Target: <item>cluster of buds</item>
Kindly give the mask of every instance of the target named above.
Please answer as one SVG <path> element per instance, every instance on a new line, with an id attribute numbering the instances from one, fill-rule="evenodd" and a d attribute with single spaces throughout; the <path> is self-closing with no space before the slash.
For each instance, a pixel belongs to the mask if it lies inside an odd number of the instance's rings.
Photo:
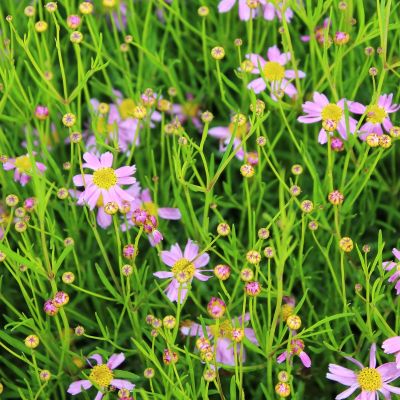
<path id="1" fill-rule="evenodd" d="M 165 365 L 175 364 L 178 360 L 179 358 L 177 353 L 169 349 L 164 349 L 162 358 Z"/>
<path id="2" fill-rule="evenodd" d="M 175 135 L 181 135 L 183 131 L 182 125 L 178 118 L 177 117 L 170 122 L 171 123 L 166 124 L 164 129 L 166 134 Z"/>
<path id="3" fill-rule="evenodd" d="M 157 228 L 158 224 L 156 217 L 145 210 L 141 208 L 136 208 L 138 209 L 133 210 L 131 217 L 131 221 L 137 226 L 143 227 L 143 229 L 149 236 L 152 244 L 155 245 L 159 243 L 164 239 L 161 233 Z"/>
<path id="4" fill-rule="evenodd" d="M 56 293 L 52 299 L 48 299 L 44 304 L 43 308 L 45 313 L 50 316 L 53 316 L 57 314 L 60 308 L 66 305 L 69 301 L 69 295 L 62 291 L 60 291 Z"/>
<path id="5" fill-rule="evenodd" d="M 253 297 L 257 297 L 261 292 L 261 288 L 262 290 L 261 284 L 257 281 L 250 281 L 245 284 L 245 291 L 248 296 Z"/>
<path id="6" fill-rule="evenodd" d="M 289 396 L 291 392 L 290 387 L 290 386 L 287 382 L 289 381 L 290 377 L 289 373 L 285 371 L 280 371 L 278 374 L 278 383 L 275 387 L 275 391 L 279 396 L 284 398 Z"/>
<path id="7" fill-rule="evenodd" d="M 209 362 L 213 361 L 214 357 L 214 351 L 212 346 L 210 342 L 207 338 L 203 337 L 201 337 L 197 339 L 196 343 L 196 347 L 199 351 L 201 360 L 205 362 Z"/>
<path id="8" fill-rule="evenodd" d="M 366 139 L 367 144 L 371 147 L 377 147 L 379 146 L 386 149 L 391 147 L 392 143 L 392 140 L 393 134 L 391 138 L 391 136 L 385 134 L 379 135 L 373 133 L 369 135 L 368 135 Z M 391 132 L 395 132 L 397 131 L 393 131 Z"/>
<path id="9" fill-rule="evenodd" d="M 221 299 L 216 297 L 212 297 L 209 302 L 207 306 L 207 309 L 208 313 L 212 318 L 217 319 L 221 318 L 225 313 L 226 309 L 226 305 L 224 301 Z"/>
<path id="10" fill-rule="evenodd" d="M 341 32 L 339 31 L 335 33 L 333 41 L 334 40 L 335 45 L 343 45 L 348 43 L 350 39 L 350 35 L 346 32 Z"/>

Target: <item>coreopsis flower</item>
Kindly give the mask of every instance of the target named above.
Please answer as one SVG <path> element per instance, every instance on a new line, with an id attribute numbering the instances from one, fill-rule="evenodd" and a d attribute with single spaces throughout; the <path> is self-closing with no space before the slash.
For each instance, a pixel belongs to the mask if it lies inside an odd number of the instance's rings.
<path id="1" fill-rule="evenodd" d="M 397 369 L 400 369 L 400 336 L 397 336 L 389 338 L 382 343 L 382 347 L 385 353 L 388 354 L 395 354 L 396 361 L 396 365 Z"/>
<path id="2" fill-rule="evenodd" d="M 171 108 L 170 114 L 178 118 L 179 122 L 182 124 L 186 123 L 187 121 L 191 121 L 196 128 L 201 131 L 203 127 L 201 120 L 201 115 L 202 113 L 200 109 L 200 105 L 196 102 L 192 94 L 187 94 L 186 98 L 188 98 L 186 102 L 182 104 L 173 104 Z"/>
<path id="3" fill-rule="evenodd" d="M 376 367 L 376 345 L 372 344 L 370 351 L 369 367 L 366 367 L 357 360 L 351 357 L 344 357 L 348 360 L 353 363 L 359 368 L 355 371 L 335 364 L 329 364 L 329 371 L 326 376 L 329 379 L 350 387 L 335 397 L 338 399 L 345 399 L 352 395 L 357 389 L 361 389 L 361 393 L 357 397 L 357 399 L 367 400 L 378 399 L 380 392 L 386 400 L 391 398 L 391 393 L 400 394 L 400 388 L 394 387 L 388 384 L 400 376 L 400 371 L 396 367 L 396 362 L 386 363 Z"/>
<path id="4" fill-rule="evenodd" d="M 27 154 L 25 155 L 8 159 L 3 165 L 4 170 L 8 171 L 14 169 L 14 182 L 20 182 L 21 186 L 25 186 L 30 180 L 34 169 L 34 162 L 30 156 Z M 39 162 L 35 162 L 36 167 L 39 173 L 41 174 L 47 169 L 45 165 Z"/>
<path id="5" fill-rule="evenodd" d="M 240 126 L 232 122 L 227 126 L 220 126 L 214 127 L 208 130 L 208 134 L 213 137 L 219 139 L 219 151 L 224 153 L 227 149 L 229 144 L 232 139 L 232 136 L 234 136 L 233 143 L 233 148 L 234 150 L 238 149 L 235 154 L 235 157 L 240 160 L 244 160 L 245 153 L 242 147 L 242 140 L 245 135 L 249 132 L 250 124 L 246 123 Z"/>
<path id="6" fill-rule="evenodd" d="M 215 338 L 214 343 L 217 363 L 234 366 L 235 364 L 235 353 L 234 346 L 236 346 L 238 358 L 240 345 L 236 339 L 237 334 L 245 322 L 250 321 L 250 313 L 245 313 L 243 321 L 241 316 L 238 317 L 231 320 L 227 319 L 221 321 L 220 319 L 217 329 L 217 324 L 206 326 L 206 332 L 204 332 L 201 325 L 191 321 L 184 323 L 180 330 L 183 335 L 188 336 L 199 336 L 201 339 L 206 337 L 210 339 Z M 245 327 L 242 332 L 244 337 L 254 344 L 259 345 L 253 329 Z M 242 362 L 245 362 L 246 358 L 246 353 L 243 347 L 242 356 Z"/>
<path id="7" fill-rule="evenodd" d="M 400 109 L 400 105 L 396 104 L 393 104 L 393 94 L 384 94 L 380 96 L 377 103 L 366 106 L 363 106 L 362 113 L 366 113 L 366 120 L 367 122 L 362 125 L 360 129 L 360 139 L 365 140 L 369 134 L 374 133 L 380 136 L 383 134 L 383 130 L 389 133 L 393 125 L 390 119 L 389 114 L 396 112 Z"/>
<path id="8" fill-rule="evenodd" d="M 123 353 L 114 354 L 109 358 L 107 363 L 103 365 L 103 360 L 101 355 L 97 354 L 92 355 L 89 359 L 95 360 L 97 364 L 93 366 L 88 362 L 91 367 L 90 373 L 87 380 L 79 380 L 71 383 L 67 391 L 70 395 L 75 395 L 89 389 L 94 385 L 101 388 L 96 397 L 95 400 L 101 400 L 105 392 L 112 388 L 133 390 L 135 385 L 124 379 L 115 379 L 113 371 L 121 364 L 125 361 L 125 357 Z"/>
<path id="9" fill-rule="evenodd" d="M 112 152 L 107 152 L 98 157 L 86 151 L 82 158 L 87 162 L 83 164 L 83 168 L 88 168 L 94 170 L 93 174 L 75 175 L 73 179 L 75 186 L 84 186 L 85 190 L 81 194 L 78 200 L 78 204 L 87 203 L 92 211 L 100 199 L 105 204 L 112 202 L 116 202 L 120 207 L 123 201 L 129 202 L 134 200 L 132 196 L 122 189 L 120 185 L 133 184 L 137 180 L 132 176 L 136 170 L 136 166 L 126 166 L 115 169 L 112 168 L 113 156 Z"/>
<path id="10" fill-rule="evenodd" d="M 291 69 L 285 69 L 285 65 L 290 61 L 291 55 L 289 52 L 282 54 L 276 45 L 269 48 L 267 52 L 267 60 L 256 54 L 247 54 L 246 57 L 253 63 L 255 67 L 252 73 L 262 75 L 261 77 L 254 80 L 248 84 L 248 88 L 252 90 L 257 94 L 265 90 L 268 86 L 271 92 L 271 97 L 274 101 L 285 93 L 292 98 L 297 95 L 297 90 L 293 84 L 288 81 L 296 78 L 296 71 Z M 297 70 L 297 78 L 304 78 L 305 74 L 303 71 Z"/>
<path id="11" fill-rule="evenodd" d="M 290 345 L 290 351 L 286 351 L 279 355 L 276 362 L 280 363 L 284 362 L 287 358 L 295 355 L 299 356 L 300 359 L 302 363 L 306 368 L 310 368 L 311 366 L 311 360 L 307 353 L 304 350 L 305 346 L 303 340 L 295 338 L 291 340 Z"/>
<path id="12" fill-rule="evenodd" d="M 193 279 L 195 278 L 201 281 L 207 281 L 210 277 L 203 274 L 201 268 L 208 264 L 209 260 L 209 256 L 207 253 L 199 254 L 199 246 L 189 239 L 183 252 L 178 244 L 171 246 L 171 250 L 161 252 L 161 259 L 167 266 L 171 267 L 171 271 L 160 271 L 153 274 L 155 276 L 161 279 L 167 279 L 172 278 L 172 280 L 166 289 L 166 296 L 173 302 L 178 302 L 178 294 L 180 297 L 180 302 L 183 303 L 187 296 L 189 288 Z"/>
<path id="13" fill-rule="evenodd" d="M 322 121 L 322 127 L 319 133 L 318 140 L 319 144 L 325 144 L 328 140 L 328 134 L 333 136 L 333 131 L 337 130 L 340 136 L 346 141 L 348 133 L 346 128 L 345 109 L 345 102 L 350 113 L 364 114 L 365 107 L 362 104 L 344 99 L 339 100 L 337 103 L 330 103 L 327 97 L 323 93 L 314 92 L 313 97 L 313 101 L 307 101 L 302 105 L 303 111 L 306 115 L 298 117 L 299 122 L 308 124 Z M 354 134 L 358 122 L 353 118 L 349 116 L 348 120 L 349 130 L 349 134 Z"/>
<path id="14" fill-rule="evenodd" d="M 396 294 L 400 296 L 400 252 L 397 248 L 392 248 L 392 253 L 397 260 L 397 262 L 391 261 L 387 261 L 383 262 L 382 266 L 386 271 L 390 271 L 394 270 L 395 271 L 387 281 L 391 283 L 397 281 L 396 286 L 395 284 Z"/>

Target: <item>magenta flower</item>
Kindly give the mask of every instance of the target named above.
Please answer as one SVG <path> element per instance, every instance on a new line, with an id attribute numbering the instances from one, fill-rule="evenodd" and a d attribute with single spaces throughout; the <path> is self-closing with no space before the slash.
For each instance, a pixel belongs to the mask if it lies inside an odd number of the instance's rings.
<path id="1" fill-rule="evenodd" d="M 351 357 L 344 357 L 348 360 L 355 364 L 359 369 L 357 372 L 335 364 L 329 364 L 329 371 L 326 375 L 328 379 L 333 380 L 349 387 L 349 388 L 338 395 L 334 398 L 338 400 L 347 398 L 353 394 L 357 389 L 361 389 L 361 393 L 355 398 L 359 400 L 377 400 L 380 392 L 387 399 L 391 399 L 391 393 L 400 394 L 400 389 L 387 384 L 397 379 L 400 375 L 400 370 L 397 370 L 396 363 L 392 362 L 376 367 L 376 345 L 372 344 L 370 352 L 370 356 L 369 367 L 365 367 L 358 361 Z"/>
<path id="2" fill-rule="evenodd" d="M 295 338 L 291 340 L 290 347 L 290 352 L 286 351 L 277 357 L 277 362 L 280 363 L 284 362 L 287 358 L 295 355 L 299 356 L 300 359 L 302 363 L 306 368 L 310 368 L 311 366 L 311 360 L 307 353 L 304 350 L 305 346 L 303 340 Z"/>
<path id="3" fill-rule="evenodd" d="M 215 344 L 216 356 L 216 361 L 222 364 L 234 366 L 235 364 L 235 357 L 234 346 L 237 346 L 237 353 L 239 356 L 240 346 L 239 341 L 244 337 L 257 346 L 258 342 L 253 329 L 249 328 L 244 328 L 242 331 L 242 316 L 231 320 L 227 319 L 223 321 L 219 321 L 218 330 L 217 329 L 217 325 L 212 325 L 206 326 L 206 336 L 201 325 L 193 322 L 188 325 L 183 325 L 180 329 L 182 334 L 188 336 L 195 336 L 212 338 L 218 336 Z M 250 316 L 247 312 L 244 317 L 244 322 L 250 321 Z M 246 358 L 246 353 L 243 347 L 242 358 L 242 362 L 245 362 Z"/>
<path id="4" fill-rule="evenodd" d="M 360 139 L 365 140 L 368 135 L 372 133 L 376 133 L 378 135 L 382 135 L 383 131 L 382 126 L 385 131 L 389 132 L 393 125 L 388 114 L 396 112 L 400 109 L 400 105 L 392 103 L 393 98 L 393 94 L 384 94 L 380 96 L 377 104 L 372 104 L 363 108 L 363 113 L 366 113 L 366 123 L 361 126 L 360 131 Z"/>
<path id="5" fill-rule="evenodd" d="M 396 365 L 397 369 L 400 369 L 400 336 L 395 336 L 384 341 L 382 345 L 383 351 L 387 354 L 395 354 L 396 360 Z"/>
<path id="6" fill-rule="evenodd" d="M 110 387 L 121 389 L 133 390 L 135 385 L 124 379 L 115 379 L 113 370 L 125 361 L 125 357 L 123 353 L 119 353 L 111 356 L 106 364 L 104 364 L 101 355 L 95 354 L 88 358 L 96 361 L 97 365 L 93 366 L 89 362 L 91 369 L 88 380 L 79 380 L 71 383 L 67 391 L 70 395 L 75 395 L 82 392 L 83 390 L 87 390 L 94 385 L 100 389 L 95 398 L 95 400 L 101 400 L 106 390 Z"/>
<path id="7" fill-rule="evenodd" d="M 298 117 L 298 121 L 307 124 L 322 121 L 322 127 L 319 133 L 318 140 L 319 144 L 325 144 L 328 140 L 328 132 L 331 136 L 334 130 L 337 130 L 343 139 L 347 141 L 347 136 L 346 123 L 344 110 L 346 102 L 349 111 L 358 114 L 363 114 L 365 108 L 362 104 L 344 99 L 339 100 L 337 103 L 330 103 L 327 97 L 323 93 L 314 92 L 313 97 L 313 101 L 307 101 L 302 105 L 303 111 L 306 115 Z M 358 122 L 353 118 L 349 116 L 348 125 L 349 123 L 349 133 L 354 134 Z"/>
<path id="8" fill-rule="evenodd" d="M 390 271 L 395 268 L 395 272 L 394 273 L 387 281 L 391 283 L 397 280 L 397 282 L 395 286 L 397 296 L 398 295 L 400 295 L 400 279 L 399 281 L 400 275 L 400 251 L 393 247 L 392 252 L 395 258 L 396 258 L 398 262 L 397 263 L 393 261 L 387 261 L 383 262 L 382 266 L 386 271 Z"/>
<path id="9" fill-rule="evenodd" d="M 99 158 L 90 153 L 86 152 L 82 158 L 87 162 L 83 164 L 83 168 L 88 168 L 94 170 L 94 174 L 75 175 L 73 181 L 76 186 L 85 186 L 85 190 L 80 195 L 78 201 L 79 205 L 87 203 L 92 211 L 96 205 L 100 201 L 104 204 L 111 202 L 116 202 L 120 207 L 123 201 L 132 201 L 134 198 L 121 188 L 120 185 L 133 184 L 137 180 L 132 176 L 136 170 L 135 166 L 125 166 L 115 170 L 112 168 L 113 156 L 111 152 L 107 152 L 103 154 Z"/>
<path id="10" fill-rule="evenodd" d="M 246 56 L 253 64 L 255 67 L 251 73 L 264 75 L 252 81 L 248 84 L 248 88 L 253 90 L 257 94 L 263 91 L 267 88 L 267 82 L 270 89 L 272 99 L 277 100 L 277 97 L 281 97 L 283 93 L 285 93 L 292 98 L 297 95 L 297 90 L 294 85 L 287 79 L 295 79 L 296 75 L 296 71 L 290 69 L 286 70 L 284 66 L 288 63 L 291 57 L 290 53 L 281 53 L 276 45 L 269 48 L 267 52 L 267 57 L 268 61 L 259 55 L 255 54 L 247 54 Z M 304 78 L 306 74 L 302 71 L 298 70 L 298 78 Z"/>
<path id="11" fill-rule="evenodd" d="M 8 171 L 14 169 L 14 181 L 20 183 L 23 187 L 30 181 L 31 177 L 34 167 L 33 162 L 28 153 L 25 155 L 14 158 L 8 159 L 3 165 L 4 170 Z M 35 163 L 37 169 L 39 173 L 43 173 L 47 169 L 45 165 L 39 162 Z"/>
<path id="12" fill-rule="evenodd" d="M 160 271 L 152 274 L 157 277 L 163 279 L 173 278 L 172 280 L 166 289 L 166 296 L 173 302 L 177 302 L 179 291 L 180 293 L 180 302 L 183 303 L 187 296 L 188 290 L 194 277 L 195 278 L 201 281 L 207 281 L 211 276 L 202 275 L 203 270 L 199 269 L 209 263 L 209 256 L 207 253 L 199 254 L 199 247 L 189 238 L 183 254 L 178 244 L 171 246 L 171 251 L 161 251 L 161 260 L 168 266 L 171 267 L 171 271 Z"/>

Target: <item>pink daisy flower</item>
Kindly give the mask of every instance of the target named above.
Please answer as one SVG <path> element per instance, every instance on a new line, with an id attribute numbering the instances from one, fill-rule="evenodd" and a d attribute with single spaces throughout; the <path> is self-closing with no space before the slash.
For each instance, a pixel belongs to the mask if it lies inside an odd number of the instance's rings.
<path id="1" fill-rule="evenodd" d="M 178 294 L 180 289 L 180 302 L 183 303 L 186 299 L 191 282 L 195 278 L 201 281 L 206 281 L 212 277 L 204 275 L 203 276 L 201 268 L 208 264 L 209 260 L 209 256 L 207 253 L 199 254 L 199 247 L 193 241 L 189 239 L 183 252 L 178 244 L 172 245 L 170 251 L 161 251 L 161 260 L 168 266 L 171 267 L 171 271 L 160 271 L 153 274 L 155 276 L 162 279 L 174 278 L 172 280 L 166 289 L 166 296 L 173 302 L 178 302 Z"/>
<path id="2" fill-rule="evenodd" d="M 281 22 L 282 20 L 282 12 L 283 2 L 277 4 L 277 5 L 272 2 L 263 2 L 264 6 L 263 15 L 265 19 L 270 21 L 274 19 L 275 19 L 276 16 Z M 290 22 L 294 15 L 293 11 L 288 7 L 286 7 L 285 12 L 285 18 L 287 22 Z"/>
<path id="3" fill-rule="evenodd" d="M 385 270 L 388 271 L 395 269 L 395 271 L 391 277 L 387 281 L 391 283 L 397 280 L 397 282 L 395 286 L 397 296 L 398 295 L 400 295 L 400 279 L 399 281 L 400 275 L 400 252 L 398 249 L 394 248 L 393 247 L 392 252 L 394 256 L 397 260 L 397 262 L 391 261 L 384 261 L 382 265 Z"/>
<path id="4" fill-rule="evenodd" d="M 76 175 L 72 178 L 76 187 L 85 186 L 85 190 L 79 195 L 78 204 L 80 205 L 84 203 L 88 204 L 92 211 L 96 205 L 100 200 L 104 204 L 111 202 L 116 202 L 120 207 L 123 201 L 132 201 L 134 198 L 121 188 L 120 185 L 133 184 L 137 180 L 132 176 L 136 170 L 136 166 L 127 166 L 121 167 L 115 170 L 112 168 L 113 156 L 111 152 L 106 152 L 99 157 L 87 152 L 82 157 L 87 162 L 83 164 L 83 168 L 88 168 L 94 170 L 93 174 Z"/>
<path id="5" fill-rule="evenodd" d="M 254 18 L 257 12 L 257 10 L 251 10 L 247 4 L 247 0 L 238 0 L 238 7 L 239 16 L 240 20 L 244 20 L 245 21 L 249 20 L 251 16 Z M 237 1 L 237 0 L 221 0 L 218 5 L 218 9 L 219 13 L 225 13 L 231 10 L 235 5 Z"/>
<path id="6" fill-rule="evenodd" d="M 286 93 L 289 97 L 294 98 L 297 94 L 297 90 L 293 84 L 288 81 L 296 78 L 296 71 L 290 69 L 286 70 L 284 66 L 288 63 L 291 57 L 290 53 L 281 53 L 276 45 L 269 48 L 267 52 L 267 60 L 256 54 L 247 54 L 246 57 L 253 63 L 254 67 L 252 73 L 257 74 L 262 74 L 263 76 L 252 81 L 248 84 L 248 88 L 252 90 L 257 94 L 263 91 L 267 88 L 267 82 L 271 92 L 271 98 L 277 101 L 277 96 L 280 97 L 282 93 Z M 298 77 L 303 78 L 307 75 L 302 71 L 298 70 Z"/>
<path id="7" fill-rule="evenodd" d="M 396 360 L 396 365 L 397 369 L 400 369 L 400 336 L 395 336 L 384 341 L 382 345 L 383 351 L 387 354 L 395 354 Z"/>
<path id="8" fill-rule="evenodd" d="M 14 158 L 8 159 L 3 165 L 4 170 L 8 171 L 9 170 L 14 170 L 14 181 L 20 183 L 23 187 L 30 181 L 31 177 L 34 167 L 33 161 L 28 154 Z M 43 173 L 47 169 L 45 165 L 39 162 L 35 162 L 36 167 L 39 173 Z"/>
<path id="9" fill-rule="evenodd" d="M 102 389 L 96 394 L 95 400 L 101 400 L 108 389 L 111 387 L 119 389 L 126 389 L 130 391 L 136 386 L 125 379 L 115 379 L 113 371 L 121 364 L 125 361 L 125 357 L 123 353 L 119 353 L 111 356 L 106 364 L 104 364 L 101 355 L 95 354 L 88 358 L 95 360 L 97 364 L 93 367 L 89 362 L 91 369 L 88 380 L 79 380 L 71 383 L 67 391 L 70 395 L 75 395 L 89 389 L 94 385 L 99 387 Z"/>
<path id="10" fill-rule="evenodd" d="M 358 114 L 363 114 L 365 108 L 362 104 L 344 99 L 339 100 L 337 103 L 330 103 L 327 97 L 323 93 L 314 92 L 313 97 L 313 101 L 307 101 L 302 105 L 303 111 L 306 115 L 298 117 L 299 122 L 308 124 L 322 121 L 322 127 L 319 133 L 318 140 L 319 144 L 325 144 L 328 140 L 328 134 L 333 136 L 333 131 L 337 129 L 341 137 L 345 140 L 347 140 L 347 135 L 345 115 L 345 103 L 347 103 L 347 107 L 349 111 Z M 349 123 L 349 133 L 354 134 L 358 122 L 353 118 L 349 116 L 348 125 Z"/>
<path id="11" fill-rule="evenodd" d="M 393 125 L 390 119 L 389 114 L 396 112 L 400 109 L 400 105 L 392 103 L 393 98 L 393 94 L 384 94 L 379 97 L 377 104 L 372 104 L 363 108 L 363 113 L 366 113 L 366 120 L 367 122 L 362 125 L 360 129 L 360 139 L 365 140 L 367 136 L 373 133 L 379 135 L 383 135 L 383 129 L 388 133 L 393 126 Z"/>
<path id="12" fill-rule="evenodd" d="M 211 338 L 217 336 L 217 340 L 215 344 L 216 356 L 216 361 L 222 364 L 234 366 L 235 362 L 234 346 L 237 346 L 237 353 L 239 356 L 240 346 L 239 341 L 246 338 L 255 345 L 259 345 L 253 329 L 249 328 L 242 329 L 242 317 L 240 316 L 232 320 L 226 319 L 223 321 L 219 321 L 218 330 L 217 329 L 217 325 L 212 325 L 206 326 L 206 337 L 201 325 L 190 321 L 179 329 L 184 336 L 195 336 Z M 250 314 L 246 313 L 244 317 L 244 322 L 250 321 Z M 242 362 L 245 362 L 246 358 L 246 353 L 243 348 L 242 357 Z"/>
<path id="13" fill-rule="evenodd" d="M 356 400 L 377 400 L 380 392 L 387 399 L 391 399 L 391 393 L 400 394 L 400 388 L 394 387 L 388 384 L 400 376 L 400 370 L 397 370 L 396 363 L 392 362 L 376 367 L 376 345 L 372 344 L 370 351 L 370 356 L 369 367 L 366 367 L 358 361 L 351 357 L 344 357 L 348 360 L 355 364 L 359 369 L 357 372 L 335 364 L 329 364 L 329 371 L 326 375 L 328 379 L 333 380 L 349 387 L 349 388 L 338 395 L 334 398 L 338 400 L 347 398 L 353 394 L 357 389 L 361 389 L 361 393 L 356 398 Z"/>
<path id="14" fill-rule="evenodd" d="M 277 362 L 280 363 L 284 362 L 287 358 L 295 355 L 299 356 L 300 359 L 302 363 L 306 368 L 310 368 L 311 366 L 311 360 L 307 353 L 304 350 L 305 346 L 303 340 L 295 338 L 291 340 L 290 347 L 290 352 L 286 351 L 277 357 Z"/>

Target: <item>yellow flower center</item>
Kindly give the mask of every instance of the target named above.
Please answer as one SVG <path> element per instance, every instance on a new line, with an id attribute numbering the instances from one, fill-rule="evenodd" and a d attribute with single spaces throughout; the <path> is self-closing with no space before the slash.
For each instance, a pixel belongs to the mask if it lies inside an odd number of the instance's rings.
<path id="1" fill-rule="evenodd" d="M 122 119 L 133 118 L 134 118 L 134 111 L 136 106 L 135 102 L 131 99 L 124 99 L 119 105 L 119 111 Z"/>
<path id="2" fill-rule="evenodd" d="M 338 123 L 341 119 L 343 115 L 343 111 L 338 105 L 331 103 L 328 104 L 322 109 L 321 116 L 324 122 L 325 121 L 329 120 Z"/>
<path id="3" fill-rule="evenodd" d="M 98 198 L 96 205 L 99 208 L 104 206 L 103 196 L 101 194 Z"/>
<path id="4" fill-rule="evenodd" d="M 187 102 L 183 104 L 182 109 L 183 114 L 189 117 L 193 117 L 197 116 L 199 110 L 199 106 L 197 103 L 191 102 Z"/>
<path id="5" fill-rule="evenodd" d="M 360 372 L 357 377 L 358 382 L 362 390 L 372 392 L 382 388 L 382 377 L 378 371 L 376 369 L 372 368 L 363 368 Z"/>
<path id="6" fill-rule="evenodd" d="M 217 325 L 211 325 L 210 328 L 211 332 L 213 336 L 217 336 L 220 338 L 226 338 L 232 340 L 232 331 L 233 329 L 231 321 L 227 318 L 226 320 L 220 323 L 219 322 L 218 328 L 217 330 Z"/>
<path id="7" fill-rule="evenodd" d="M 263 68 L 263 73 L 266 79 L 270 81 L 279 81 L 283 79 L 285 74 L 285 68 L 280 64 L 278 62 L 270 61 L 265 64 Z"/>
<path id="8" fill-rule="evenodd" d="M 100 134 L 111 133 L 112 133 L 114 129 L 114 126 L 115 125 L 106 123 L 106 119 L 103 117 L 99 117 L 97 120 L 97 130 Z"/>
<path id="9" fill-rule="evenodd" d="M 387 114 L 386 110 L 382 107 L 378 105 L 372 105 L 367 107 L 367 122 L 374 123 L 372 124 L 377 124 L 382 123 L 387 116 Z"/>
<path id="10" fill-rule="evenodd" d="M 27 173 L 31 172 L 32 166 L 31 159 L 30 161 L 29 156 L 25 155 L 26 156 L 21 156 L 16 158 L 15 163 L 15 165 L 19 172 L 26 173 Z"/>
<path id="11" fill-rule="evenodd" d="M 95 384 L 101 387 L 108 387 L 113 379 L 113 374 L 110 368 L 105 364 L 100 364 L 102 365 L 97 365 L 93 367 L 89 376 L 89 380 Z"/>
<path id="12" fill-rule="evenodd" d="M 294 308 L 292 305 L 288 304 L 283 304 L 281 309 L 282 317 L 282 318 L 285 322 L 289 316 L 293 315 L 294 309 Z"/>
<path id="13" fill-rule="evenodd" d="M 98 187 L 102 189 L 106 189 L 107 190 L 116 185 L 117 181 L 117 177 L 115 172 L 114 169 L 110 168 L 106 167 L 108 168 L 101 168 L 97 170 L 93 173 L 93 183 Z"/>
<path id="14" fill-rule="evenodd" d="M 175 278 L 178 282 L 183 283 L 187 282 L 193 278 L 195 271 L 195 265 L 185 258 L 182 258 L 175 263 L 172 268 L 172 274 L 173 272 Z"/>
<path id="15" fill-rule="evenodd" d="M 144 205 L 144 209 L 150 214 L 154 216 L 157 216 L 157 210 L 158 208 L 156 204 L 152 202 L 144 202 L 143 205 Z"/>
<path id="16" fill-rule="evenodd" d="M 236 132 L 235 134 L 236 138 L 242 138 L 247 133 L 248 129 L 248 128 L 247 124 L 245 124 L 241 126 L 237 125 L 236 128 Z M 228 127 L 231 134 L 233 134 L 235 131 L 235 123 L 230 123 Z"/>

